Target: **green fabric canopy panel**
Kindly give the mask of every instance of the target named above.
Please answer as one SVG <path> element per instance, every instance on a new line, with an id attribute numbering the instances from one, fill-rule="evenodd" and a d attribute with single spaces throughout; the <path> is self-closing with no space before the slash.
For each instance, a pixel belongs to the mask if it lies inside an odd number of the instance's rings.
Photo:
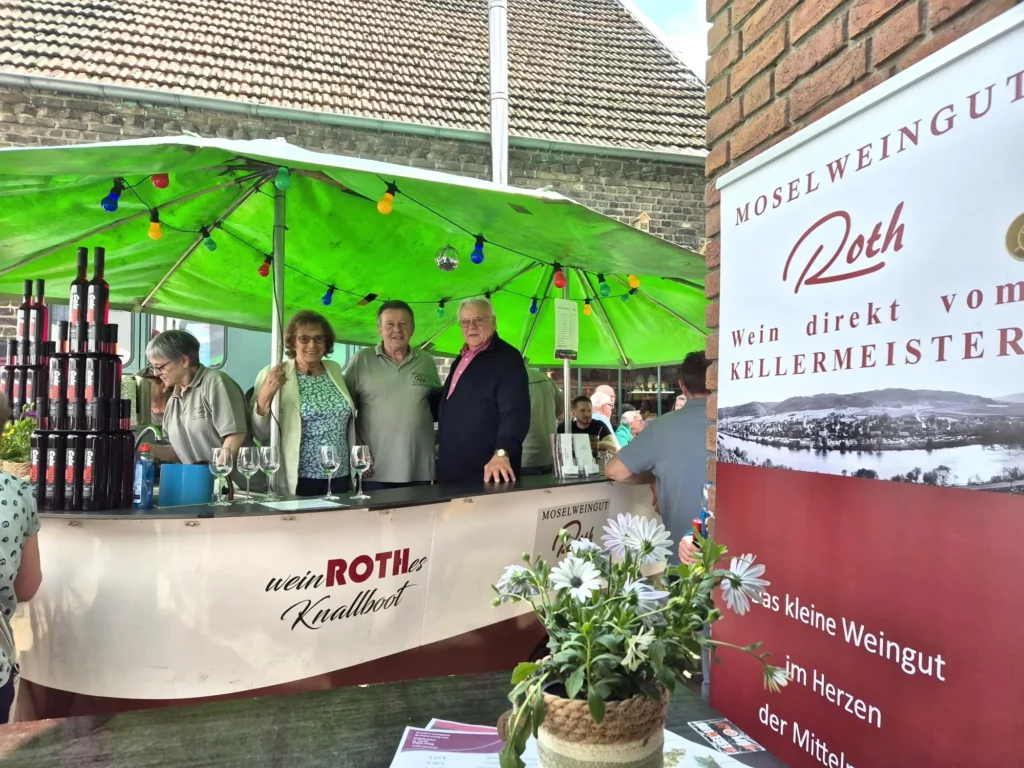
<path id="1" fill-rule="evenodd" d="M 0 293 L 19 296 L 24 279 L 45 278 L 51 298 L 61 299 L 75 274 L 75 248 L 104 246 L 112 307 L 268 331 L 272 321 L 272 280 L 258 271 L 272 251 L 275 181 L 279 167 L 291 170 L 286 195 L 285 316 L 303 308 L 323 311 L 344 343 L 376 343 L 376 307 L 385 299 L 402 299 L 413 305 L 417 319 L 415 342 L 439 354 L 456 355 L 463 343 L 456 319 L 459 300 L 489 293 L 497 311 L 500 335 L 519 347 L 532 365 L 554 366 L 554 307 L 553 264 L 562 265 L 573 299 L 581 305 L 579 367 L 641 367 L 679 362 L 687 352 L 704 347 L 704 257 L 606 217 L 555 192 L 526 190 L 409 167 L 310 152 L 279 141 L 233 141 L 181 137 L 53 148 L 0 150 Z M 434 257 L 445 245 L 457 249 L 461 263 L 451 272 L 440 271 Z M 100 207 L 117 179 L 127 184 L 113 213 Z M 391 214 L 383 216 L 376 207 L 391 183 L 398 187 Z M 477 232 L 485 237 L 483 263 L 470 262 Z M 162 239 L 150 239 L 151 211 L 158 211 Z M 623 303 L 631 273 L 641 278 L 640 288 Z M 597 275 L 604 274 L 612 296 L 601 298 Z M 156 174 L 169 174 L 166 189 L 151 183 Z M 217 245 L 214 251 L 204 246 L 204 227 Z M 329 286 L 335 287 L 329 307 L 321 302 Z M 588 317 L 581 312 L 586 298 L 593 309 Z M 529 312 L 535 297 L 539 311 Z"/>

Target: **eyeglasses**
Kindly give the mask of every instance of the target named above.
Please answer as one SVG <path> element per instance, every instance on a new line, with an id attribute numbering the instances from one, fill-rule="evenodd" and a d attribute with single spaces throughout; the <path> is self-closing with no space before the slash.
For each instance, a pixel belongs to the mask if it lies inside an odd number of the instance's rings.
<path id="1" fill-rule="evenodd" d="M 173 361 L 168 361 L 167 363 L 161 364 L 150 363 L 150 367 L 158 373 L 163 373 L 164 369 L 173 363 Z"/>
<path id="2" fill-rule="evenodd" d="M 297 342 L 302 345 L 314 344 L 318 346 L 323 346 L 325 343 L 325 336 L 297 336 Z"/>
<path id="3" fill-rule="evenodd" d="M 459 321 L 459 326 L 463 329 L 481 327 L 495 319 L 492 317 L 478 317 L 474 318 L 467 318 Z"/>

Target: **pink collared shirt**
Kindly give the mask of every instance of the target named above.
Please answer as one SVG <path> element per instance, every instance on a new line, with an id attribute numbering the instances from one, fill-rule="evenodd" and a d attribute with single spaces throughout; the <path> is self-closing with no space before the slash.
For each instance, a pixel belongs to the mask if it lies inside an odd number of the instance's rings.
<path id="1" fill-rule="evenodd" d="M 474 349 L 470 349 L 466 344 L 461 353 L 461 359 L 453 374 L 452 381 L 447 397 L 450 398 L 461 376 L 478 354 L 490 347 L 493 339 L 491 339 Z"/>

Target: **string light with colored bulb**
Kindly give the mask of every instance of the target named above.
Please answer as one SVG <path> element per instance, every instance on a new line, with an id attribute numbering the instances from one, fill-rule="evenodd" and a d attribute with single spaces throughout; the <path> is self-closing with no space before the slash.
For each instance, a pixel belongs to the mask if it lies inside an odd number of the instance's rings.
<path id="1" fill-rule="evenodd" d="M 631 274 L 627 279 L 629 287 L 634 290 L 639 288 L 640 284 L 639 278 Z"/>
<path id="2" fill-rule="evenodd" d="M 529 310 L 530 314 L 535 316 L 538 312 L 538 299 L 533 296 Z"/>
<path id="3" fill-rule="evenodd" d="M 275 177 L 274 184 L 276 188 L 282 191 L 286 191 L 291 188 L 292 182 L 290 170 L 286 167 L 282 166 L 277 169 Z"/>
<path id="4" fill-rule="evenodd" d="M 125 188 L 125 181 L 121 178 L 116 178 L 110 191 L 107 196 L 102 199 L 101 203 L 101 207 L 104 211 L 111 212 L 116 212 L 118 208 L 119 199 Z"/>
<path id="5" fill-rule="evenodd" d="M 564 289 L 567 284 L 567 280 L 563 272 L 560 264 L 556 262 L 554 265 L 554 269 L 553 282 L 555 287 L 559 289 Z"/>
<path id="6" fill-rule="evenodd" d="M 153 186 L 158 189 L 166 189 L 169 185 L 169 175 L 166 173 L 159 173 L 151 176 L 151 181 Z"/>
<path id="7" fill-rule="evenodd" d="M 152 209 L 150 212 L 150 223 L 148 233 L 151 240 L 160 240 L 163 236 L 158 209 Z"/>
<path id="8" fill-rule="evenodd" d="M 484 260 L 485 256 L 484 251 L 484 244 L 486 241 L 482 234 L 477 234 L 475 237 L 475 245 L 471 255 L 471 261 L 475 264 L 481 264 Z"/>
<path id="9" fill-rule="evenodd" d="M 334 293 L 337 288 L 332 284 L 331 284 L 322 298 L 321 303 L 325 306 L 330 306 L 332 302 Z"/>
<path id="10" fill-rule="evenodd" d="M 268 255 L 264 260 L 258 269 L 258 274 L 262 277 L 268 277 L 271 269 L 272 257 Z"/>
<path id="11" fill-rule="evenodd" d="M 621 296 L 621 301 L 624 303 L 628 303 L 633 295 L 637 294 L 637 288 L 631 288 L 629 291 Z"/>
<path id="12" fill-rule="evenodd" d="M 445 300 L 439 300 L 438 307 L 436 313 L 437 318 L 442 319 L 445 315 Z"/>
<path id="13" fill-rule="evenodd" d="M 377 204 L 377 208 L 380 214 L 387 215 L 392 212 L 394 199 L 398 192 L 397 186 L 393 183 L 388 183 L 386 191 L 381 199 Z"/>
<path id="14" fill-rule="evenodd" d="M 217 243 L 212 237 L 208 227 L 201 227 L 201 235 L 203 238 L 204 245 L 208 251 L 215 251 L 217 248 Z"/>
<path id="15" fill-rule="evenodd" d="M 598 290 L 602 298 L 610 298 L 612 291 L 605 278 L 604 274 L 599 273 L 597 277 L 598 281 Z"/>
<path id="16" fill-rule="evenodd" d="M 593 310 L 589 298 L 586 298 L 584 303 L 583 312 L 584 316 L 590 316 Z"/>

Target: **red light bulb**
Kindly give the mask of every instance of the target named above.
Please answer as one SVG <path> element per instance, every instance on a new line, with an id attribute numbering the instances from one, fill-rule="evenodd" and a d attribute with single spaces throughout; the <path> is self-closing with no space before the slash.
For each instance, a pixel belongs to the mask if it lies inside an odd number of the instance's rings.
<path id="1" fill-rule="evenodd" d="M 168 187 L 169 183 L 169 175 L 165 173 L 151 175 L 151 180 L 154 187 L 160 189 L 164 189 Z"/>
<path id="2" fill-rule="evenodd" d="M 270 272 L 270 259 L 266 259 L 260 266 L 258 270 L 259 275 L 264 278 L 268 276 Z"/>
<path id="3" fill-rule="evenodd" d="M 565 288 L 567 282 L 566 278 L 564 274 L 561 270 L 556 270 L 554 274 L 554 287 L 561 289 Z"/>

